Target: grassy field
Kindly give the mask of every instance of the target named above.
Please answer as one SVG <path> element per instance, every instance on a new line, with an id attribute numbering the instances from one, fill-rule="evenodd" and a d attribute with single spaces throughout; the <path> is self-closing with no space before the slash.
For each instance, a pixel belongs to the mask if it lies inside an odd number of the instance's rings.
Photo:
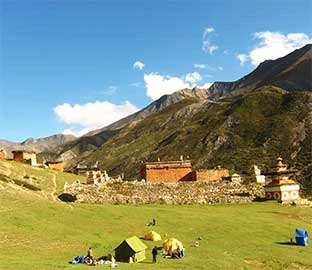
<path id="1" fill-rule="evenodd" d="M 142 237 L 150 228 L 145 224 L 153 218 L 157 219 L 157 225 L 151 229 L 160 233 L 163 239 L 173 237 L 182 241 L 186 249 L 186 256 L 179 260 L 163 259 L 160 255 L 156 264 L 152 264 L 151 248 L 155 245 L 161 246 L 162 242 L 143 241 L 148 246 L 146 260 L 137 264 L 119 263 L 119 269 L 171 269 L 175 270 L 194 269 L 312 269 L 312 245 L 306 247 L 284 244 L 294 237 L 295 228 L 305 228 L 312 234 L 312 209 L 287 206 L 283 206 L 275 202 L 263 202 L 238 205 L 199 205 L 177 206 L 155 205 L 132 206 L 106 205 L 68 204 L 53 199 L 45 194 L 57 193 L 64 181 L 76 180 L 70 176 L 50 171 L 35 170 L 23 165 L 18 165 L 8 162 L 0 162 L 0 217 L 0 269 L 87 269 L 92 266 L 82 265 L 72 265 L 67 263 L 76 256 L 86 254 L 88 247 L 93 247 L 94 255 L 98 257 L 112 253 L 114 248 L 124 239 L 134 235 Z M 25 174 L 33 178 L 32 184 L 40 187 L 42 191 L 34 191 L 3 180 L 5 176 L 14 179 L 24 179 L 29 181 Z M 202 237 L 199 247 L 193 247 L 194 243 L 199 236 Z M 106 265 L 98 265 L 99 269 L 110 268 Z M 42 183 L 37 172 L 42 175 Z"/>

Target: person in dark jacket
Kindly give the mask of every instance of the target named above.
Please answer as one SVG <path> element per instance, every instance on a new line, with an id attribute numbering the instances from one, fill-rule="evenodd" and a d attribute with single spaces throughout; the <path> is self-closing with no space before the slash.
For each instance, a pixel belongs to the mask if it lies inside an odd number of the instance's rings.
<path id="1" fill-rule="evenodd" d="M 156 263 L 156 258 L 158 253 L 157 248 L 157 246 L 155 246 L 152 250 L 153 259 L 153 263 Z"/>

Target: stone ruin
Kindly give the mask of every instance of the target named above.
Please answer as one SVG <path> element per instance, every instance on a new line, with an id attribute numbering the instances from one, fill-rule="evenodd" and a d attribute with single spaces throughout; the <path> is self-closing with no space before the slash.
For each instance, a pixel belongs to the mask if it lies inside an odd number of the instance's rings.
<path id="1" fill-rule="evenodd" d="M 106 171 L 102 171 L 104 172 L 98 170 L 94 171 L 92 170 L 87 172 L 87 184 L 91 184 L 96 185 L 100 183 L 107 182 L 105 181 L 110 181 L 111 179 L 108 175 Z"/>

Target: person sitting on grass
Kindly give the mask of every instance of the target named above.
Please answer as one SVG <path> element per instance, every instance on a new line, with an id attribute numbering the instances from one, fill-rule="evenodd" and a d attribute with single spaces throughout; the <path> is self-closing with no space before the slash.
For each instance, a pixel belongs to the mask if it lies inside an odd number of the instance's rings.
<path id="1" fill-rule="evenodd" d="M 84 258 L 84 262 L 89 265 L 93 265 L 93 264 L 95 260 L 94 261 L 93 251 L 91 247 L 88 249 L 87 256 Z"/>

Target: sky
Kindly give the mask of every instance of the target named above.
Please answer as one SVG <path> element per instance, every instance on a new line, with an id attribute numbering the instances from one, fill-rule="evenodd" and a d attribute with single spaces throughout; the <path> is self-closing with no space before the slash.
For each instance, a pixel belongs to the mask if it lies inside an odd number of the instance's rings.
<path id="1" fill-rule="evenodd" d="M 0 0 L 0 139 L 21 142 L 30 137 L 39 138 L 62 133 L 80 136 L 91 130 L 103 127 L 143 108 L 162 96 L 187 87 L 208 87 L 215 81 L 234 81 L 246 75 L 264 60 L 281 57 L 300 47 L 312 42 L 312 1 L 306 0 L 154 0 Z"/>

